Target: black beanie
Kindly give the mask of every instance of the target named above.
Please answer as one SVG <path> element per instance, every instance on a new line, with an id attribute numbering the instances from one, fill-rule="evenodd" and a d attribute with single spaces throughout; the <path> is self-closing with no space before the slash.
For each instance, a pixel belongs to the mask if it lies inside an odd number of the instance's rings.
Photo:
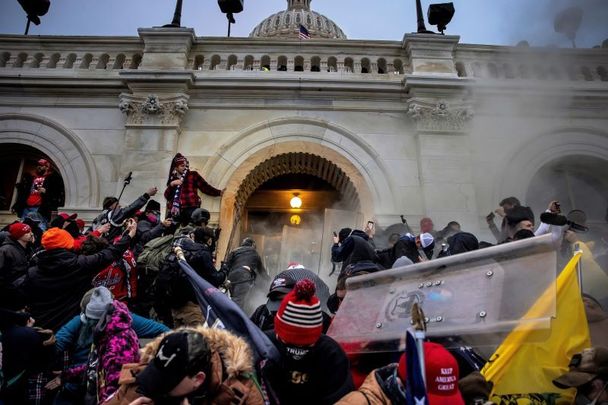
<path id="1" fill-rule="evenodd" d="M 161 207 L 160 203 L 157 202 L 157 201 L 150 199 L 146 205 L 144 211 L 160 211 Z"/>
<path id="2" fill-rule="evenodd" d="M 115 197 L 110 196 L 104 198 L 102 206 L 104 210 L 107 209 L 113 204 L 119 200 Z"/>

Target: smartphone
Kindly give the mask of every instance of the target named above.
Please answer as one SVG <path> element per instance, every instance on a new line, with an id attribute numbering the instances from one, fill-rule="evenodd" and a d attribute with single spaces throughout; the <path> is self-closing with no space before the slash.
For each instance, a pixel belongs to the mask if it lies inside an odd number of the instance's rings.
<path id="1" fill-rule="evenodd" d="M 339 235 L 335 232 L 337 231 L 333 231 L 333 236 L 336 237 Z"/>
<path id="2" fill-rule="evenodd" d="M 371 229 L 372 228 L 373 228 L 375 224 L 373 220 L 372 222 L 371 220 L 367 222 L 367 227 Z"/>

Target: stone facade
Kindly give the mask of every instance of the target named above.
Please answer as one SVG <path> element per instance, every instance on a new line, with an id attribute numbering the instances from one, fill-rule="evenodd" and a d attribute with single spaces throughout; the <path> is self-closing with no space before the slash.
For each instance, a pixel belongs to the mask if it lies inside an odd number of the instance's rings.
<path id="1" fill-rule="evenodd" d="M 298 40 L 263 38 L 197 38 L 191 28 L 153 28 L 139 30 L 139 38 L 105 37 L 46 37 L 0 36 L 0 144 L 27 144 L 47 154 L 58 166 L 66 184 L 66 208 L 90 219 L 105 196 L 119 193 L 125 175 L 132 170 L 134 183 L 125 190 L 124 200 L 132 199 L 153 184 L 164 190 L 169 161 L 177 150 L 189 156 L 192 165 L 214 186 L 227 189 L 222 199 L 203 198 L 204 204 L 225 227 L 234 220 L 236 196 L 244 179 L 261 162 L 284 153 L 305 152 L 326 158 L 347 175 L 357 193 L 363 217 L 375 217 L 379 225 L 395 224 L 403 213 L 413 225 L 423 216 L 431 216 L 439 226 L 456 219 L 467 229 L 478 233 L 485 228 L 485 216 L 503 196 L 516 195 L 525 199 L 532 177 L 547 163 L 566 156 L 588 156 L 608 161 L 608 49 L 533 49 L 459 44 L 459 37 L 408 33 L 402 41 Z"/>

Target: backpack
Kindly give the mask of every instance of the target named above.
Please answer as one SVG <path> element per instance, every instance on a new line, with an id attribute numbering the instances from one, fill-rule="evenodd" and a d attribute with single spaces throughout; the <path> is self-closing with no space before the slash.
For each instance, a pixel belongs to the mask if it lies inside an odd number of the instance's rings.
<path id="1" fill-rule="evenodd" d="M 171 252 L 173 245 L 174 235 L 167 235 L 153 239 L 144 245 L 144 249 L 137 259 L 137 264 L 147 272 L 159 272 L 166 258 Z"/>

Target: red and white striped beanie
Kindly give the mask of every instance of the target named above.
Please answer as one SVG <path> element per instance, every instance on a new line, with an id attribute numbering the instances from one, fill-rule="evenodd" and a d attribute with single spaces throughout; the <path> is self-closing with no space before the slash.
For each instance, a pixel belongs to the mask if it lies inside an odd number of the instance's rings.
<path id="1" fill-rule="evenodd" d="M 296 346 L 310 346 L 316 343 L 322 334 L 323 318 L 319 299 L 315 295 L 315 285 L 310 279 L 304 279 L 297 282 L 292 291 L 287 294 L 282 301 L 274 321 L 275 331 L 278 336 L 284 343 Z"/>

